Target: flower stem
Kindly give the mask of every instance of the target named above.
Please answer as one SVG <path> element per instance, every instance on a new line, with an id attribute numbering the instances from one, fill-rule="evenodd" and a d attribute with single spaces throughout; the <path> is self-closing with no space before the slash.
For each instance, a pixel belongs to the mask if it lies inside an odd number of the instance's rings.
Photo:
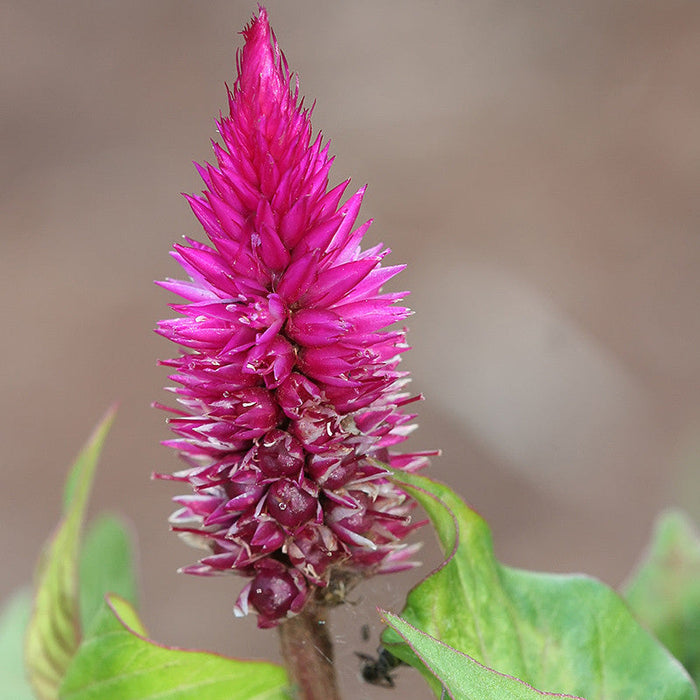
<path id="1" fill-rule="evenodd" d="M 336 678 L 333 656 L 333 650 L 324 609 L 310 602 L 302 612 L 279 625 L 281 649 L 290 680 L 297 693 L 296 700 L 341 700 Z"/>

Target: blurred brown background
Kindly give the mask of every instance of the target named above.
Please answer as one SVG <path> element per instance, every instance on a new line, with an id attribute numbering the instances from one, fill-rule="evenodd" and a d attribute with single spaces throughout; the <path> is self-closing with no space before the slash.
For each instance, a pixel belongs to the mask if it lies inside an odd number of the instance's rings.
<path id="1" fill-rule="evenodd" d="M 278 37 L 309 101 L 317 99 L 313 122 L 333 141 L 335 183 L 348 176 L 370 187 L 363 214 L 376 219 L 369 242 L 383 240 L 393 247 L 392 262 L 408 262 L 399 284 L 413 291 L 412 352 L 405 357 L 417 390 L 426 394 L 413 447 L 444 449 L 431 474 L 453 484 L 493 525 L 498 554 L 509 564 L 560 571 L 583 570 L 618 586 L 636 560 L 659 508 L 679 502 L 699 516 L 700 392 L 700 276 L 700 5 L 694 0 L 498 2 L 493 0 L 320 2 L 271 0 L 267 5 Z M 230 616 L 238 579 L 203 580 L 174 574 L 197 554 L 166 531 L 173 487 L 149 481 L 150 471 L 177 469 L 177 459 L 157 443 L 168 436 L 162 415 L 149 408 L 167 377 L 154 361 L 174 351 L 150 331 L 170 300 L 151 280 L 180 274 L 167 251 L 182 234 L 201 233 L 179 192 L 201 189 L 190 161 L 209 159 L 214 116 L 225 106 L 224 81 L 233 82 L 237 33 L 254 10 L 253 2 L 93 2 L 6 2 L 0 11 L 2 160 L 0 278 L 2 289 L 2 370 L 0 504 L 1 597 L 29 579 L 39 547 L 59 516 L 59 495 L 66 468 L 101 413 L 117 398 L 122 406 L 97 479 L 92 511 L 106 508 L 126 513 L 139 535 L 145 622 L 154 637 L 168 643 L 267 657 L 277 640 Z M 375 621 L 374 602 L 397 609 L 415 575 L 366 585 L 336 617 L 338 651 L 347 663 L 343 681 L 349 698 L 385 697 L 360 684 L 354 650 L 371 652 L 377 641 L 361 642 L 360 625 Z M 427 693 L 405 669 L 398 681 L 405 698 L 424 698 Z M 435 546 L 426 532 L 425 561 L 436 563 Z"/>

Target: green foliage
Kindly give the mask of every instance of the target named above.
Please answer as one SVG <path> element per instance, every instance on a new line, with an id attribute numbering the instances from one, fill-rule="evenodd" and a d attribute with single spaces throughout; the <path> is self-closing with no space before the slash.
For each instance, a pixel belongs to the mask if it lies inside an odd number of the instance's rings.
<path id="1" fill-rule="evenodd" d="M 126 601 L 114 596 L 108 596 L 86 639 L 81 646 L 70 667 L 60 690 L 62 700 L 176 700 L 288 700 L 286 674 L 282 668 L 271 663 L 238 661 L 213 654 L 164 647 L 145 638 L 143 630 L 134 610 Z"/>
<path id="2" fill-rule="evenodd" d="M 544 697 L 574 697 L 558 694 L 545 693 L 535 689 L 516 678 L 499 673 L 481 664 L 471 657 L 456 650 L 410 625 L 400 617 L 384 611 L 382 615 L 385 622 L 400 635 L 440 684 L 449 697 L 458 700 L 540 700 Z"/>
<path id="3" fill-rule="evenodd" d="M 101 515 L 88 531 L 81 550 L 79 572 L 79 589 L 80 617 L 83 629 L 88 629 L 93 618 L 102 607 L 106 593 L 114 593 L 136 605 L 137 601 L 137 587 L 134 569 L 132 539 L 122 519 L 109 515 Z"/>
<path id="4" fill-rule="evenodd" d="M 412 626 L 499 673 L 507 674 L 548 692 L 565 693 L 593 700 L 696 700 L 698 691 L 682 667 L 635 619 L 624 602 L 610 588 L 587 576 L 538 574 L 505 567 L 495 559 L 490 532 L 484 520 L 461 501 L 448 487 L 417 475 L 394 473 L 393 480 L 407 490 L 425 509 L 435 527 L 443 550 L 449 556 L 444 565 L 410 592 L 402 616 Z M 437 693 L 441 684 L 391 629 L 384 634 L 384 642 L 395 655 L 418 667 Z M 475 677 L 477 666 L 463 663 L 452 671 Z M 426 663 L 435 664 L 434 658 L 426 656 Z"/>
<path id="5" fill-rule="evenodd" d="M 5 605 L 0 615 L 0 688 L 4 697 L 14 700 L 34 700 L 34 695 L 25 675 L 22 654 L 22 644 L 30 617 L 32 600 L 29 589 L 22 589 L 16 593 Z"/>
<path id="6" fill-rule="evenodd" d="M 691 521 L 682 512 L 672 511 L 661 516 L 656 525 L 651 545 L 645 559 L 626 588 L 625 596 L 634 613 L 685 666 L 696 682 L 700 684 L 700 538 Z"/>
<path id="7" fill-rule="evenodd" d="M 42 555 L 37 573 L 33 613 L 28 595 L 13 600 L 0 621 L 0 687 L 4 696 L 17 700 L 30 700 L 34 696 L 23 675 L 19 649 L 26 628 L 25 662 L 31 684 L 39 700 L 179 700 L 201 699 L 216 700 L 282 700 L 289 697 L 285 670 L 271 663 L 244 662 L 212 654 L 163 647 L 147 639 L 142 625 L 133 607 L 137 598 L 131 539 L 122 522 L 113 516 L 102 516 L 89 531 L 82 548 L 80 543 L 83 521 L 98 457 L 114 416 L 111 411 L 100 424 L 71 469 L 65 486 L 63 517 Z"/>
<path id="8" fill-rule="evenodd" d="M 79 644 L 80 632 L 78 589 L 78 559 L 81 529 L 97 461 L 104 441 L 114 418 L 113 410 L 101 422 L 71 468 L 64 496 L 63 518 L 42 554 L 36 576 L 34 608 L 27 630 L 25 645 L 25 658 L 30 682 L 40 700 L 55 700 L 59 684 Z"/>

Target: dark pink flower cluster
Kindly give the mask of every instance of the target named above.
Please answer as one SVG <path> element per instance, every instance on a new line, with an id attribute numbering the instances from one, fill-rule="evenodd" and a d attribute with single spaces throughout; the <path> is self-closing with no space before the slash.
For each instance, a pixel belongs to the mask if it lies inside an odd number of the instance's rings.
<path id="1" fill-rule="evenodd" d="M 353 229 L 365 189 L 340 204 L 348 181 L 329 190 L 328 177 L 332 161 L 319 135 L 312 140 L 311 120 L 262 9 L 244 31 L 245 44 L 238 56 L 238 77 L 229 98 L 230 115 L 217 122 L 223 145 L 213 144 L 217 164 L 198 167 L 207 189 L 188 199 L 212 245 L 189 239 L 172 253 L 191 280 L 159 283 L 188 302 L 171 305 L 182 317 L 158 323 L 158 332 L 186 349 L 180 357 L 162 363 L 173 369 L 174 392 L 180 405 L 169 422 L 178 437 L 165 443 L 177 449 L 189 466 L 183 471 L 159 477 L 188 482 L 194 492 L 175 499 L 181 507 L 170 517 L 173 529 L 208 552 L 188 573 L 206 575 L 232 571 L 250 578 L 234 609 L 238 615 L 255 608 L 260 626 L 271 626 L 301 609 L 314 589 L 353 577 L 409 568 L 413 549 L 402 541 L 417 525 L 409 520 L 413 503 L 386 479 L 379 461 L 410 472 L 426 465 L 426 453 L 398 454 L 391 449 L 407 437 L 414 417 L 401 409 L 415 399 L 404 392 L 408 377 L 398 369 L 399 355 L 407 349 L 404 330 L 386 329 L 408 317 L 409 309 L 395 304 L 406 293 L 382 293 L 381 287 L 402 268 L 380 265 L 388 250 L 379 245 L 364 251 L 359 246 L 370 222 Z"/>

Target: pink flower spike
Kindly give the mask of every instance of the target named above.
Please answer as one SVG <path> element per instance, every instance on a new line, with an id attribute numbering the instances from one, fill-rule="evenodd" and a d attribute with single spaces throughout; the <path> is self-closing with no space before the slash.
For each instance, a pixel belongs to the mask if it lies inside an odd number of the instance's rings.
<path id="1" fill-rule="evenodd" d="M 172 414 L 168 422 L 176 437 L 163 443 L 179 452 L 188 467 L 171 475 L 155 474 L 157 478 L 190 484 L 192 492 L 174 499 L 180 508 L 170 517 L 171 527 L 187 542 L 207 552 L 198 562 L 181 570 L 202 576 L 233 572 L 248 579 L 233 609 L 238 617 L 255 611 L 259 627 L 271 627 L 302 610 L 311 597 L 322 604 L 324 587 L 412 567 L 414 548 L 403 541 L 420 523 L 410 522 L 414 503 L 387 479 L 381 462 L 410 472 L 424 467 L 431 452 L 394 453 L 389 450 L 404 441 L 412 428 L 405 407 L 418 398 L 406 393 L 407 373 L 398 370 L 401 354 L 408 349 L 401 324 L 411 311 L 397 304 L 407 293 L 385 293 L 381 287 L 404 268 L 381 266 L 389 251 L 381 244 L 362 251 L 362 239 L 372 222 L 357 224 L 365 186 L 342 202 L 349 180 L 330 188 L 329 175 L 333 160 L 320 134 L 313 137 L 309 110 L 304 109 L 298 88 L 262 8 L 243 32 L 245 43 L 237 58 L 238 75 L 229 96 L 230 113 L 216 122 L 222 142 L 213 144 L 215 163 L 196 166 L 205 186 L 202 194 L 185 195 L 208 240 L 206 244 L 187 237 L 171 253 L 190 279 L 161 281 L 157 284 L 181 298 L 170 307 L 179 317 L 158 322 L 157 332 L 180 347 L 180 356 L 160 362 L 170 368 L 177 408 L 154 404 Z"/>

